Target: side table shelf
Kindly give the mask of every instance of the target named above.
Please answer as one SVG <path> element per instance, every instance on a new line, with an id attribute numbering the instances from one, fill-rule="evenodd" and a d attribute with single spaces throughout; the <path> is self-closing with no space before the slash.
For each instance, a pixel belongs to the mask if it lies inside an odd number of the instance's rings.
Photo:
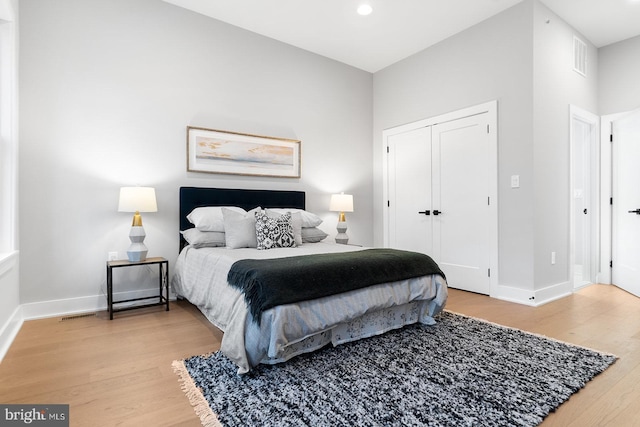
<path id="1" fill-rule="evenodd" d="M 133 262 L 126 260 L 107 261 L 106 265 L 107 281 L 107 293 L 109 318 L 113 321 L 113 314 L 117 312 L 147 307 L 166 305 L 166 311 L 169 311 L 169 271 L 168 260 L 162 257 L 147 258 L 143 261 Z M 159 294 L 145 297 L 114 301 L 113 296 L 113 269 L 118 268 L 134 266 L 151 265 L 156 264 L 159 268 Z M 142 304 L 138 304 L 114 309 L 114 305 L 131 302 L 149 300 L 157 299 L 157 302 L 153 302 Z"/>

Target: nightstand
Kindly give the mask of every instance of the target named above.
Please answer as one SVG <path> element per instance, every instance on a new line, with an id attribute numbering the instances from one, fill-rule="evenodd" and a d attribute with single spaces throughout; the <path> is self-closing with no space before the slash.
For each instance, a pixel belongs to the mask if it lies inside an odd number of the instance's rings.
<path id="1" fill-rule="evenodd" d="M 107 277 L 107 294 L 109 318 L 113 321 L 113 313 L 123 311 L 147 307 L 166 305 L 166 311 L 169 311 L 169 271 L 168 260 L 161 257 L 154 257 L 152 258 L 147 258 L 143 261 L 132 262 L 127 260 L 123 260 L 107 261 L 106 265 Z M 113 300 L 113 269 L 134 266 L 143 266 L 146 265 L 158 265 L 159 271 L 159 295 L 139 298 L 116 301 Z M 138 301 L 150 300 L 157 299 L 157 302 L 141 304 L 118 308 L 114 308 L 114 305 Z"/>

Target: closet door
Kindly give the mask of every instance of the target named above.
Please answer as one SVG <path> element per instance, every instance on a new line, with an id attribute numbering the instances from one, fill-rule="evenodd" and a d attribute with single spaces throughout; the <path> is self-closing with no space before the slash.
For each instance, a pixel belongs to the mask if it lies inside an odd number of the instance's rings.
<path id="1" fill-rule="evenodd" d="M 485 294 L 490 294 L 491 224 L 489 189 L 492 184 L 490 169 L 490 140 L 488 130 L 488 114 L 484 113 L 436 125 L 432 129 L 432 147 L 433 247 L 433 257 L 447 276 L 447 281 L 450 287 Z"/>
<path id="2" fill-rule="evenodd" d="M 388 195 L 388 239 L 389 247 L 419 252 L 432 256 L 433 252 L 433 240 L 431 208 L 431 127 L 424 127 L 391 136 L 387 139 Z"/>

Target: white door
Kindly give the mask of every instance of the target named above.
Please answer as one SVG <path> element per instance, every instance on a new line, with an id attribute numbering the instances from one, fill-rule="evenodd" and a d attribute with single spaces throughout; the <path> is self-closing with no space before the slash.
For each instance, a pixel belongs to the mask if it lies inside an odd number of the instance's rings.
<path id="1" fill-rule="evenodd" d="M 491 174 L 489 169 L 491 152 L 487 118 L 488 114 L 485 113 L 433 126 L 432 132 L 433 160 L 433 209 L 432 213 L 434 234 L 433 257 L 447 276 L 447 281 L 450 287 L 486 294 L 490 294 L 491 236 L 490 194 Z"/>
<path id="2" fill-rule="evenodd" d="M 431 210 L 431 130 L 429 126 L 390 136 L 387 140 L 388 160 L 388 192 L 389 196 L 388 217 L 388 242 L 390 247 L 418 252 L 432 256 L 432 226 L 431 217 L 425 214 Z"/>
<path id="3" fill-rule="evenodd" d="M 598 117 L 571 105 L 571 216 L 571 258 L 573 285 L 574 289 L 578 289 L 596 281 L 597 271 L 597 263 L 596 250 L 598 243 L 596 230 L 598 217 L 594 194 L 597 194 L 597 183 L 599 179 L 599 174 L 597 150 L 598 132 Z"/>
<path id="4" fill-rule="evenodd" d="M 612 219 L 613 231 L 612 262 L 612 284 L 640 297 L 640 166 L 640 110 L 613 122 L 613 204 Z"/>

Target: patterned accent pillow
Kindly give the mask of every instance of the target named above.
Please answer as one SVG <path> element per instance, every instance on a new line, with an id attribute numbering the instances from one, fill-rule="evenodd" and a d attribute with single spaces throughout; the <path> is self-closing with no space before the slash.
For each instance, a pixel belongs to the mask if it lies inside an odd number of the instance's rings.
<path id="1" fill-rule="evenodd" d="M 296 245 L 293 227 L 290 213 L 286 213 L 276 218 L 271 218 L 263 212 L 255 212 L 256 224 L 255 228 L 257 240 L 257 249 L 261 250 L 266 249 L 288 247 L 295 247 Z"/>

